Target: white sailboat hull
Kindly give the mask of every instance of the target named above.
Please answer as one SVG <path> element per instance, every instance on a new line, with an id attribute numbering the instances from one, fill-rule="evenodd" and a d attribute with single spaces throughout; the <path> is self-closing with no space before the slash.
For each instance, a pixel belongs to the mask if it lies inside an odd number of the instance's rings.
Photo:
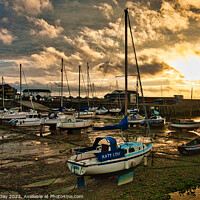
<path id="1" fill-rule="evenodd" d="M 19 119 L 23 119 L 26 118 L 26 113 L 22 112 L 24 113 L 18 113 L 8 114 L 4 114 L 0 115 L 0 119 L 3 120 Z"/>
<path id="2" fill-rule="evenodd" d="M 174 129 L 172 128 L 177 129 L 192 129 L 190 130 L 194 129 L 198 129 L 200 127 L 200 123 L 196 123 L 188 124 L 190 123 L 186 124 L 182 123 L 178 124 L 174 123 L 171 123 L 169 126 L 169 128 Z"/>
<path id="3" fill-rule="evenodd" d="M 152 146 L 151 144 L 150 146 L 143 151 L 143 150 L 134 154 L 129 156 L 125 156 L 125 157 L 112 160 L 110 160 L 103 162 L 99 162 L 95 157 L 95 155 L 91 156 L 91 163 L 89 164 L 77 163 L 74 161 L 72 160 L 76 157 L 75 156 L 71 158 L 73 159 L 68 160 L 68 166 L 72 173 L 83 176 L 88 175 L 108 174 L 117 172 L 129 169 L 134 168 L 141 164 L 143 161 L 145 156 L 146 158 L 150 153 Z"/>
<path id="4" fill-rule="evenodd" d="M 143 119 L 130 119 L 128 120 L 129 124 L 134 125 L 135 124 L 139 124 L 143 121 L 145 120 Z"/>
<path id="5" fill-rule="evenodd" d="M 76 122 L 63 122 L 61 121 L 57 122 L 57 126 L 58 128 L 67 129 L 77 129 L 86 128 L 92 126 L 92 122 L 91 120 L 87 120 L 83 121 L 85 120 L 82 121 L 76 120 Z"/>
<path id="6" fill-rule="evenodd" d="M 96 114 L 101 115 L 103 115 L 107 113 L 108 112 L 107 108 L 106 110 L 96 110 Z"/>
<path id="7" fill-rule="evenodd" d="M 112 113 L 120 113 L 122 109 L 118 108 L 112 108 L 114 109 L 109 109 L 109 112 Z"/>
<path id="8" fill-rule="evenodd" d="M 39 126 L 40 124 L 40 119 L 39 118 L 37 119 L 19 119 L 17 123 L 16 122 L 15 126 L 20 127 L 26 127 Z"/>

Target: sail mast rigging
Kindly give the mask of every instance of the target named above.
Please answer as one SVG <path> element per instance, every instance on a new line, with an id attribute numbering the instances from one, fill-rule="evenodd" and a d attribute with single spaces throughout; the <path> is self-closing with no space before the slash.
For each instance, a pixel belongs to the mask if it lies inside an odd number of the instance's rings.
<path id="1" fill-rule="evenodd" d="M 145 114 L 146 122 L 148 129 L 148 135 L 150 135 L 150 130 L 148 118 L 147 113 L 146 107 L 144 103 L 145 102 L 144 99 L 143 91 L 142 86 L 140 75 L 140 74 L 137 58 L 136 51 L 134 43 L 133 36 L 131 28 L 130 20 L 129 15 L 126 17 L 128 17 L 129 27 L 130 32 L 132 41 L 132 44 L 134 52 L 135 59 L 137 72 L 138 74 L 138 78 L 141 91 L 143 106 L 143 107 Z M 128 13 L 128 11 L 126 12 Z"/>

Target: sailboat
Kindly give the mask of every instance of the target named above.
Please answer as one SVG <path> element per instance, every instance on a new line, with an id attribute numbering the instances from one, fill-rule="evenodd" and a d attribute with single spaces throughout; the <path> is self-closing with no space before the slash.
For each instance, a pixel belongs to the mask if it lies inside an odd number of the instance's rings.
<path id="1" fill-rule="evenodd" d="M 108 108 L 107 110 L 104 106 L 100 106 L 96 111 L 96 114 L 99 115 L 106 115 L 104 114 L 108 113 Z"/>
<path id="2" fill-rule="evenodd" d="M 89 102 L 89 92 L 90 86 L 89 81 L 90 83 L 89 72 L 89 65 L 87 62 L 87 91 L 88 89 L 87 93 L 88 97 L 87 95 L 87 100 L 88 104 L 87 108 L 82 111 L 78 110 L 80 111 L 77 113 L 76 112 L 76 117 L 78 117 L 80 119 L 90 119 L 95 117 L 96 113 L 97 112 L 89 110 L 90 107 Z M 79 75 L 80 77 L 80 72 Z M 80 85 L 80 82 L 79 83 Z M 79 88 L 80 90 L 80 87 Z"/>
<path id="3" fill-rule="evenodd" d="M 116 115 L 121 113 L 122 109 L 121 106 L 122 108 L 120 98 L 120 94 L 117 90 L 118 95 L 116 96 L 119 98 L 115 99 L 114 103 L 116 104 L 110 108 L 109 109 L 109 113 L 111 113 L 111 115 Z M 118 91 L 118 83 L 116 80 L 116 88 Z M 120 103 L 120 106 L 116 105 Z M 113 94 L 115 92 L 114 90 Z"/>
<path id="4" fill-rule="evenodd" d="M 14 119 L 12 119 L 8 122 L 12 125 L 16 127 L 26 127 L 39 126 L 40 124 L 40 115 L 36 112 L 38 111 L 33 111 L 34 110 L 30 111 L 30 112 L 26 114 L 24 119 L 18 119 L 20 118 Z"/>
<path id="5" fill-rule="evenodd" d="M 129 115 L 129 122 L 130 126 L 132 126 L 138 124 L 139 124 L 143 121 L 145 121 L 145 117 L 140 115 L 139 112 L 139 106 L 138 91 L 138 77 L 137 75 L 136 88 L 136 108 L 134 109 L 128 109 L 128 111 L 127 111 Z"/>
<path id="6" fill-rule="evenodd" d="M 17 110 L 9 110 L 5 112 L 0 115 L 0 120 L 4 120 L 8 121 L 14 119 L 25 119 L 27 114 L 29 114 L 29 112 L 23 112 L 22 109 L 22 64 L 20 64 L 20 107 L 19 111 Z M 2 86 L 4 86 L 4 80 L 2 76 Z M 4 99 L 4 93 L 3 95 L 3 101 Z M 30 112 L 32 112 L 31 110 Z"/>
<path id="7" fill-rule="evenodd" d="M 80 129 L 78 130 L 92 126 L 92 120 L 77 119 L 75 116 L 67 116 L 67 117 L 59 119 L 57 122 L 56 127 L 62 129 L 71 130 L 69 131 Z M 79 98 L 80 96 L 80 73 L 81 67 L 79 64 Z M 79 106 L 80 104 L 80 97 L 79 99 Z"/>
<path id="8" fill-rule="evenodd" d="M 137 142 L 139 141 L 117 143 L 116 139 L 112 137 L 97 137 L 95 141 L 91 147 L 84 148 L 75 150 L 76 155 L 69 158 L 67 162 L 68 166 L 72 173 L 79 175 L 78 182 L 80 187 L 84 185 L 84 181 L 83 177 L 87 175 L 91 176 L 95 175 L 118 174 L 118 185 L 124 184 L 133 180 L 134 169 L 144 161 L 147 157 L 149 155 L 152 148 L 152 142 Z M 125 9 L 125 116 L 127 119 L 127 57 L 127 23 L 129 19 L 129 27 L 131 33 L 130 21 L 128 15 L 128 9 Z M 139 69 L 137 63 L 137 59 L 136 64 L 139 76 Z M 124 129 L 123 127 L 122 130 L 127 130 L 127 125 Z M 141 92 L 143 96 L 142 88 L 141 86 Z M 101 141 L 104 141 L 101 145 Z M 136 53 L 134 57 L 136 58 Z M 135 47 L 134 52 L 135 54 Z"/>
<path id="9" fill-rule="evenodd" d="M 53 112 L 48 114 L 50 115 L 46 117 L 41 119 L 40 121 L 41 125 L 51 126 L 52 127 L 56 128 L 57 123 L 62 119 L 64 119 L 64 118 L 69 116 L 63 113 L 63 109 L 65 112 L 65 108 L 63 106 L 63 72 L 64 67 L 63 58 L 61 60 L 61 93 L 60 100 L 61 98 L 60 104 L 60 108 L 58 109 L 54 109 L 51 111 Z"/>
<path id="10" fill-rule="evenodd" d="M 200 122 L 195 121 L 191 119 L 192 115 L 192 106 L 191 104 L 190 118 L 188 119 L 178 119 L 170 123 L 168 127 L 171 130 L 185 130 L 190 131 L 198 129 L 200 126 Z M 193 90 L 191 87 L 191 101 L 192 99 Z"/>
<path id="11" fill-rule="evenodd" d="M 179 146 L 178 147 L 178 151 L 183 155 L 191 155 L 200 153 L 200 137 L 197 138 L 185 144 L 183 144 Z"/>

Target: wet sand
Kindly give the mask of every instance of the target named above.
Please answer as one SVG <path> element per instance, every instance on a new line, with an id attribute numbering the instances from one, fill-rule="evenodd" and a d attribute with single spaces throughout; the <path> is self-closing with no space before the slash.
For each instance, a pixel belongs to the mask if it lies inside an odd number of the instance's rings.
<path id="1" fill-rule="evenodd" d="M 97 136 L 114 136 L 119 141 L 123 141 L 123 135 L 120 130 L 104 131 L 94 131 L 90 128 L 81 131 L 81 134 L 76 134 L 70 135 L 66 132 L 50 134 L 48 127 L 44 131 L 44 137 L 40 137 L 39 131 L 39 127 L 33 129 L 11 128 L 5 125 L 0 125 L 0 177 L 1 181 L 0 186 L 1 190 L 0 195 L 0 199 L 7 197 L 11 199 L 69 199 L 73 198 L 82 199 L 168 199 L 170 193 L 200 185 L 200 156 L 198 155 L 183 157 L 177 150 L 177 146 L 190 140 L 196 138 L 198 133 L 190 132 L 172 132 L 167 129 L 167 126 L 161 129 L 150 129 L 154 139 L 152 152 L 148 158 L 148 166 L 141 165 L 135 170 L 134 181 L 121 186 L 117 186 L 117 177 L 107 177 L 95 178 L 86 177 L 86 187 L 79 189 L 76 188 L 76 176 L 70 172 L 66 164 L 67 159 L 72 155 L 71 149 L 84 147 L 91 145 Z M 120 117 L 104 117 L 95 121 L 95 126 L 107 124 L 112 124 L 120 121 Z M 145 133 L 141 128 L 138 129 L 134 128 L 128 130 L 129 138 L 133 139 Z"/>

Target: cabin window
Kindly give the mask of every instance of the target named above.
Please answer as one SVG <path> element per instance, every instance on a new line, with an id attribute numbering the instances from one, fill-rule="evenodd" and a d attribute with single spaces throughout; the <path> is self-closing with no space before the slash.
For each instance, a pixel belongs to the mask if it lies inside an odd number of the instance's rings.
<path id="1" fill-rule="evenodd" d="M 127 154 L 128 153 L 127 149 L 124 149 L 124 154 Z"/>
<path id="2" fill-rule="evenodd" d="M 129 153 L 135 152 L 135 149 L 133 148 L 129 148 Z"/>
<path id="3" fill-rule="evenodd" d="M 102 149 L 101 147 L 102 152 L 110 151 L 109 150 L 109 145 L 105 144 L 102 144 Z"/>

